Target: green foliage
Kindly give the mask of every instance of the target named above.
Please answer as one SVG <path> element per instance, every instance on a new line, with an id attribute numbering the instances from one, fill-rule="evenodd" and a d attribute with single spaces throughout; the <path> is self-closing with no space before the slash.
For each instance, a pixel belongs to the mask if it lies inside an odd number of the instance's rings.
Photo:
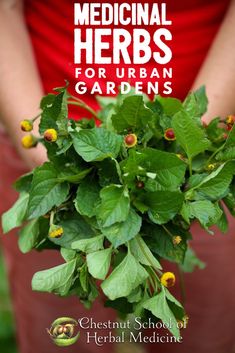
<path id="1" fill-rule="evenodd" d="M 190 229 L 192 222 L 197 221 L 211 234 L 211 226 L 217 225 L 222 232 L 227 232 L 228 226 L 224 204 L 235 217 L 234 156 L 235 131 L 234 127 L 225 137 L 226 123 L 217 117 L 206 127 L 200 121 L 206 110 L 207 100 L 204 87 L 190 94 L 183 103 L 177 99 L 157 96 L 153 102 L 145 96 L 130 94 L 126 97 L 119 95 L 115 98 L 99 97 L 101 109 L 98 114 L 78 98 L 69 96 L 66 87 L 57 89 L 55 94 L 50 94 L 41 100 L 42 115 L 39 132 L 42 136 L 47 127 L 56 129 L 59 138 L 53 143 L 43 142 L 50 160 L 17 180 L 14 185 L 20 196 L 11 209 L 3 214 L 2 225 L 5 233 L 16 227 L 23 225 L 19 235 L 19 248 L 25 253 L 34 249 L 41 250 L 51 248 L 59 250 L 64 262 L 56 267 L 38 272 L 33 276 L 32 285 L 34 290 L 54 293 L 62 296 L 77 295 L 88 309 L 99 294 L 96 281 L 101 281 L 101 288 L 107 299 L 106 305 L 115 308 L 122 313 L 134 313 L 144 317 L 152 315 L 166 323 L 172 322 L 171 334 L 178 336 L 177 320 L 181 320 L 184 314 L 182 306 L 161 283 L 162 259 L 177 263 L 184 272 L 192 272 L 197 266 L 202 269 L 204 265 L 188 247 L 188 243 L 191 238 Z M 101 119 L 101 125 L 96 127 L 93 120 L 84 119 L 77 121 L 68 120 L 68 105 L 71 101 Z M 137 136 L 137 144 L 132 147 L 125 146 L 125 136 L 131 133 Z M 173 128 L 176 140 L 170 142 L 164 134 L 167 128 Z"/>
<path id="2" fill-rule="evenodd" d="M 111 185 L 102 189 L 100 193 L 101 201 L 100 205 L 97 212 L 97 216 L 101 221 L 103 227 L 107 227 L 119 222 L 125 221 L 128 217 L 130 205 L 129 195 L 127 189 L 120 185 Z"/>
<path id="3" fill-rule="evenodd" d="M 76 259 L 72 259 L 72 260 L 64 264 L 55 267 L 50 269 L 41 271 L 34 274 L 32 281 L 32 286 L 33 290 L 38 291 L 48 292 L 58 294 L 62 296 L 67 295 L 73 283 L 74 278 L 74 274 L 76 266 Z"/>
<path id="4" fill-rule="evenodd" d="M 24 192 L 19 195 L 19 199 L 15 202 L 14 206 L 2 215 L 2 227 L 5 234 L 16 227 L 20 226 L 23 222 L 25 218 L 27 210 L 28 204 L 29 194 Z"/>
<path id="5" fill-rule="evenodd" d="M 181 335 L 177 326 L 177 321 L 169 306 L 165 292 L 164 288 L 162 291 L 150 299 L 145 302 L 144 301 L 143 307 L 151 312 L 153 315 L 162 320 L 162 322 L 169 325 L 169 322 L 173 323 L 169 329 L 172 334 L 176 337 L 178 337 Z"/>
<path id="6" fill-rule="evenodd" d="M 64 182 L 61 183 L 58 179 L 58 172 L 51 162 L 45 162 L 42 166 L 35 169 L 34 173 L 31 187 L 30 191 L 28 209 L 28 218 L 31 219 L 41 216 L 45 214 L 52 209 L 53 206 L 58 206 L 65 201 L 69 191 L 69 187 L 68 183 Z"/>
<path id="7" fill-rule="evenodd" d="M 209 140 L 206 138 L 205 133 L 202 128 L 198 126 L 197 122 L 193 120 L 189 114 L 183 110 L 174 115 L 172 121 L 172 125 L 178 142 L 186 154 L 189 160 L 191 161 L 193 157 L 194 157 L 208 149 L 210 145 Z"/>
<path id="8" fill-rule="evenodd" d="M 72 134 L 74 147 L 77 153 L 87 162 L 97 161 L 101 161 L 109 157 L 115 158 L 118 154 L 121 146 L 122 141 L 121 137 L 116 134 L 102 128 L 93 128 L 95 129 L 83 130 L 79 131 Z"/>
<path id="9" fill-rule="evenodd" d="M 148 272 L 144 268 L 135 258 L 129 251 L 124 259 L 113 271 L 106 280 L 102 283 L 101 287 L 106 296 L 112 300 L 114 300 L 118 298 L 127 296 L 148 277 Z"/>
<path id="10" fill-rule="evenodd" d="M 18 351 L 16 345 L 15 329 L 13 313 L 12 312 L 12 308 L 10 300 L 10 295 L 9 291 L 7 278 L 5 266 L 2 254 L 0 250 L 0 279 L 1 277 L 0 286 L 0 323 L 1 321 L 0 330 L 0 334 L 1 350 L 5 353 L 17 353 Z"/>

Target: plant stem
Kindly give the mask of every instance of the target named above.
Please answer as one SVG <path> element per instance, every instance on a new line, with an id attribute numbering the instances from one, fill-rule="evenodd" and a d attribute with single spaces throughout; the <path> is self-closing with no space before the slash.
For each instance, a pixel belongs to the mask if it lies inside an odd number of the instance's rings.
<path id="1" fill-rule="evenodd" d="M 189 171 L 191 177 L 192 175 L 192 159 L 190 158 L 188 159 L 189 165 Z"/>
<path id="2" fill-rule="evenodd" d="M 31 119 L 32 121 L 33 122 L 37 120 L 41 115 L 43 113 L 39 113 L 39 114 L 35 116 L 35 117 Z"/>
<path id="3" fill-rule="evenodd" d="M 214 152 L 209 158 L 207 161 L 207 164 L 209 164 L 212 159 L 213 159 L 215 155 L 223 149 L 226 143 L 226 142 L 215 151 Z"/>
<path id="4" fill-rule="evenodd" d="M 139 239 L 138 240 L 138 236 L 136 239 L 141 250 L 144 255 L 152 267 L 161 275 L 162 275 L 162 272 L 157 268 L 156 267 L 152 261 L 149 257 L 142 245 Z"/>
<path id="5" fill-rule="evenodd" d="M 84 102 L 81 100 L 73 96 L 68 97 L 71 98 L 75 100 L 76 100 L 76 102 L 72 101 L 68 101 L 68 104 L 70 104 L 78 106 L 88 111 L 97 119 L 99 119 L 99 118 L 96 112 L 89 106 Z"/>
<path id="6" fill-rule="evenodd" d="M 54 211 L 51 211 L 50 216 L 50 227 L 53 223 L 54 219 Z"/>
<path id="7" fill-rule="evenodd" d="M 166 234 L 167 232 L 169 236 L 170 234 L 171 239 L 174 235 L 166 228 L 166 226 L 162 224 L 162 226 L 161 224 L 162 228 L 166 231 Z"/>
<path id="8" fill-rule="evenodd" d="M 178 266 L 177 264 L 179 276 L 179 280 L 181 295 L 181 301 L 183 306 L 185 306 L 186 297 L 185 284 L 184 278 L 184 274 L 179 264 Z"/>

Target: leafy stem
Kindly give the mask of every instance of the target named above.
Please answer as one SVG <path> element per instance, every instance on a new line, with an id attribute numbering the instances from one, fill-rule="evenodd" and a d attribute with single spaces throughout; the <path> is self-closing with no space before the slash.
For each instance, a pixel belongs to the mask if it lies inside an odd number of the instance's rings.
<path id="1" fill-rule="evenodd" d="M 53 209 L 50 214 L 50 226 L 53 224 L 54 220 L 55 211 L 54 213 Z"/>
<path id="2" fill-rule="evenodd" d="M 190 176 L 192 176 L 192 160 L 193 159 L 189 158 L 188 157 L 189 169 Z"/>
<path id="3" fill-rule="evenodd" d="M 68 104 L 75 105 L 80 107 L 88 111 L 97 119 L 99 119 L 98 114 L 89 106 L 84 102 L 81 100 L 73 96 L 70 96 L 68 97 L 72 99 L 76 101 L 69 101 L 68 99 Z"/>
<path id="4" fill-rule="evenodd" d="M 180 265 L 177 265 L 179 276 L 179 280 L 181 295 L 181 301 L 183 306 L 185 305 L 186 297 L 185 284 L 184 277 L 184 273 Z"/>
<path id="5" fill-rule="evenodd" d="M 40 113 L 35 116 L 35 117 L 31 119 L 32 121 L 33 122 L 37 120 L 41 115 L 42 114 L 40 111 Z"/>
<path id="6" fill-rule="evenodd" d="M 161 225 L 164 230 L 165 230 L 168 235 L 170 235 L 171 239 L 174 235 L 166 228 L 166 226 L 162 224 L 163 225 Z"/>
<path id="7" fill-rule="evenodd" d="M 151 293 L 152 296 L 152 294 L 157 292 L 159 287 L 159 283 L 160 283 L 159 279 L 152 267 L 146 266 L 145 268 L 149 275 L 148 280 L 153 290 L 153 293 Z M 150 288 L 149 288 L 150 290 L 152 289 Z"/>
<path id="8" fill-rule="evenodd" d="M 224 146 L 225 148 L 226 141 L 224 144 L 214 151 L 214 153 L 208 158 L 207 163 L 208 164 L 213 160 L 217 153 L 219 153 L 222 149 L 223 151 Z"/>
<path id="9" fill-rule="evenodd" d="M 141 250 L 145 257 L 148 261 L 152 267 L 153 268 L 161 275 L 162 275 L 162 272 L 157 268 L 156 267 L 154 263 L 152 262 L 151 258 L 150 258 L 142 245 L 142 244 L 138 237 L 136 238 L 139 246 Z"/>

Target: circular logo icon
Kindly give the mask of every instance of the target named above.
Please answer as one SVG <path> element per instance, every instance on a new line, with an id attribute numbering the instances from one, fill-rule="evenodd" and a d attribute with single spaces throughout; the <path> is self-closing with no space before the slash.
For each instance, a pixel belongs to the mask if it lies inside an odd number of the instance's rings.
<path id="1" fill-rule="evenodd" d="M 75 343 L 78 339 L 80 335 L 80 332 L 74 332 L 76 331 L 76 327 L 78 323 L 75 319 L 68 317 L 60 317 L 62 318 L 57 318 L 51 325 L 50 329 L 46 329 L 54 343 L 58 346 L 69 346 Z"/>

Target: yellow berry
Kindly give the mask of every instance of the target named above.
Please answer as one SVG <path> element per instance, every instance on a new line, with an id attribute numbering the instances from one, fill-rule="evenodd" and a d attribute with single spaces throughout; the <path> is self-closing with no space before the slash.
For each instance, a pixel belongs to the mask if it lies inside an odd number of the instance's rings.
<path id="1" fill-rule="evenodd" d="M 227 115 L 226 122 L 227 124 L 232 125 L 234 124 L 235 120 L 235 115 L 229 115 L 228 117 Z"/>
<path id="2" fill-rule="evenodd" d="M 177 325 L 179 329 L 182 329 L 187 327 L 189 319 L 189 317 L 190 316 L 186 315 L 181 319 L 183 320 L 177 320 L 178 325 Z"/>
<path id="3" fill-rule="evenodd" d="M 177 235 L 178 236 L 174 236 L 172 242 L 173 240 L 173 244 L 175 245 L 179 245 L 180 244 L 182 240 L 181 236 Z"/>
<path id="4" fill-rule="evenodd" d="M 162 285 L 168 288 L 174 286 L 175 282 L 175 277 L 174 273 L 170 272 L 167 272 L 163 273 L 160 279 Z"/>
<path id="5" fill-rule="evenodd" d="M 44 133 L 44 139 L 48 142 L 55 142 L 57 140 L 58 134 L 57 136 L 57 131 L 55 129 L 51 128 L 52 129 L 47 129 Z"/>
<path id="6" fill-rule="evenodd" d="M 207 170 L 211 171 L 215 169 L 216 165 L 217 164 L 210 164 L 207 166 Z"/>
<path id="7" fill-rule="evenodd" d="M 61 227 L 62 226 L 52 225 L 49 230 L 49 237 L 52 238 L 58 238 L 62 236 L 63 234 L 63 228 Z"/>
<path id="8" fill-rule="evenodd" d="M 22 120 L 20 124 L 22 132 L 23 131 L 28 132 L 32 131 L 33 127 L 33 124 L 31 120 L 24 119 L 26 120 Z"/>
<path id="9" fill-rule="evenodd" d="M 28 149 L 29 148 L 35 147 L 37 144 L 37 139 L 31 134 L 23 136 L 22 140 L 21 138 L 21 143 L 23 147 Z"/>
<path id="10" fill-rule="evenodd" d="M 137 143 L 137 136 L 134 134 L 129 134 L 125 136 L 124 140 L 126 147 L 130 148 L 135 146 Z"/>

